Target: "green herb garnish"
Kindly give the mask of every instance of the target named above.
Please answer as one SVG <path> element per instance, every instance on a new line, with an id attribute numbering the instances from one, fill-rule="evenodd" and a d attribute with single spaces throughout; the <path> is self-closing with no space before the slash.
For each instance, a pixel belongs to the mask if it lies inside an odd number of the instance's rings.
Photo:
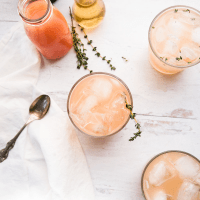
<path id="1" fill-rule="evenodd" d="M 185 12 L 189 12 L 190 14 L 190 10 L 188 9 L 182 11 Z"/>
<path id="2" fill-rule="evenodd" d="M 176 60 L 180 61 L 181 59 L 182 61 L 182 57 L 180 56 L 181 57 L 176 57 Z"/>
<path id="3" fill-rule="evenodd" d="M 85 69 L 89 70 L 90 73 L 94 72 L 93 71 L 88 69 L 88 64 L 87 61 L 89 58 L 87 57 L 85 51 L 87 50 L 84 48 L 84 44 L 82 43 L 80 38 L 79 37 L 77 31 L 76 33 L 76 28 L 73 24 L 73 16 L 71 10 L 71 9 L 69 6 L 71 20 L 72 26 L 71 24 L 72 28 L 72 34 L 71 32 L 73 39 L 73 43 L 74 49 L 76 53 L 77 61 L 77 68 L 80 69 L 82 65 L 85 70 L 87 70 Z"/>
<path id="4" fill-rule="evenodd" d="M 168 59 L 169 58 L 160 57 L 161 59 L 167 61 Z"/>
<path id="5" fill-rule="evenodd" d="M 152 27 L 152 29 L 155 29 L 155 27 Z"/>
<path id="6" fill-rule="evenodd" d="M 84 34 L 84 38 L 86 38 L 88 42 L 87 44 L 91 46 L 93 51 L 97 52 L 94 54 L 98 57 L 103 58 L 101 59 L 107 61 L 107 65 L 108 63 L 109 65 L 111 69 L 111 70 L 115 70 L 116 68 L 110 64 L 111 60 L 107 60 L 106 57 L 107 56 L 101 56 L 100 52 L 97 51 L 97 47 L 95 47 L 92 45 L 93 41 L 88 39 L 88 35 L 86 34 L 85 29 L 79 25 L 79 27 L 81 27 L 81 32 L 82 30 Z"/>
<path id="7" fill-rule="evenodd" d="M 124 57 L 121 58 L 124 59 L 127 63 L 128 60 Z"/>
<path id="8" fill-rule="evenodd" d="M 175 9 L 175 13 L 179 12 L 178 11 L 178 9 Z"/>
<path id="9" fill-rule="evenodd" d="M 135 126 L 138 131 L 135 133 L 134 132 L 134 136 L 129 139 L 129 141 L 134 141 L 137 137 L 141 137 L 141 133 L 142 133 L 140 129 L 141 127 L 141 126 L 137 121 L 135 117 L 136 117 L 136 113 L 133 113 L 132 110 L 133 109 L 131 105 L 127 103 L 126 97 L 125 94 L 123 95 L 125 98 L 125 102 L 126 108 L 130 110 L 130 118 L 135 120 L 135 124 L 136 122 Z"/>

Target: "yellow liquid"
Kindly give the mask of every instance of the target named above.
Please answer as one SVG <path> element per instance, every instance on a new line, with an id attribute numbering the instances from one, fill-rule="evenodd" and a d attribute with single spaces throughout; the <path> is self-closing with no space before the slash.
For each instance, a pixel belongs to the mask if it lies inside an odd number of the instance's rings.
<path id="1" fill-rule="evenodd" d="M 75 2 L 73 6 L 73 14 L 74 18 L 77 22 L 79 24 L 83 27 L 86 28 L 94 28 L 98 26 L 103 19 L 105 15 L 105 6 L 103 1 L 101 0 L 75 0 Z"/>

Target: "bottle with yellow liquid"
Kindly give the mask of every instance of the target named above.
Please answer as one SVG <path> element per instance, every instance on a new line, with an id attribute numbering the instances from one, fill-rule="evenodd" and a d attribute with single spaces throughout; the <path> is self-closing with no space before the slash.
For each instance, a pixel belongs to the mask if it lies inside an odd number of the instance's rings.
<path id="1" fill-rule="evenodd" d="M 101 0 L 75 0 L 75 2 L 73 6 L 73 15 L 75 20 L 83 27 L 88 29 L 97 27 L 103 19 L 105 15 L 105 6 L 103 1 Z"/>

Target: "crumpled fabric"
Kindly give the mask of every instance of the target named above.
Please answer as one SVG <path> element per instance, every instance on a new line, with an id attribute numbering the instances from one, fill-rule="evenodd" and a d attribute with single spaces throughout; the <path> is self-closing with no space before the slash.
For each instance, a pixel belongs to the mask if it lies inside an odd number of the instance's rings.
<path id="1" fill-rule="evenodd" d="M 45 117 L 41 120 L 35 121 L 28 125 L 19 137 L 14 147 L 10 152 L 8 157 L 4 162 L 0 163 L 0 200 L 86 200 L 94 200 L 94 191 L 86 160 L 75 132 L 74 128 L 65 114 L 51 98 L 51 106 L 49 111 Z M 1 40 L 0 45 L 0 149 L 5 148 L 7 142 L 13 138 L 28 119 L 29 115 L 29 107 L 36 97 L 44 93 L 37 89 L 36 84 L 40 69 L 41 63 L 41 59 L 40 55 L 34 46 L 30 41 L 26 35 L 22 23 L 19 23 Z"/>

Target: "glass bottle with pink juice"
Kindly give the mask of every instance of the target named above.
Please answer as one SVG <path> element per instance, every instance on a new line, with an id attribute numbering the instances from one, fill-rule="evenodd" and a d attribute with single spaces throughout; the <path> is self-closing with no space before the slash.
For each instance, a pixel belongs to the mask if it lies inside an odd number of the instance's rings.
<path id="1" fill-rule="evenodd" d="M 72 37 L 66 20 L 59 10 L 53 6 L 49 0 L 19 0 L 18 7 L 18 11 L 24 23 L 24 27 L 27 35 L 36 47 L 42 54 L 42 55 L 48 59 L 58 59 L 64 56 L 70 50 L 73 45 Z"/>

